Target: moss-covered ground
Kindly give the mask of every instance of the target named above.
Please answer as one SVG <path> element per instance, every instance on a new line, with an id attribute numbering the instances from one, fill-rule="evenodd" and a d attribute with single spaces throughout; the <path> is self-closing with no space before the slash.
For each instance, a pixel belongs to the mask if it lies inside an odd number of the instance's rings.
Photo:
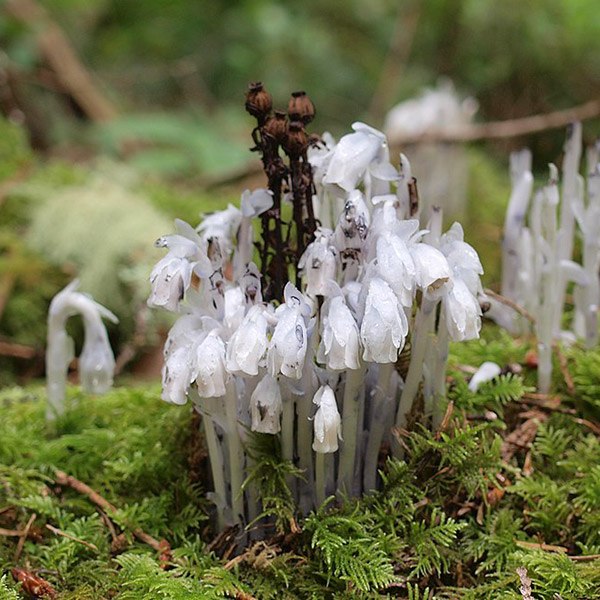
<path id="1" fill-rule="evenodd" d="M 259 454 L 255 482 L 269 498 L 270 521 L 281 525 L 262 527 L 244 549 L 242 531 L 219 537 L 213 532 L 205 450 L 198 420 L 189 407 L 171 407 L 160 400 L 158 387 L 120 387 L 103 397 L 90 397 L 71 387 L 69 416 L 49 427 L 44 421 L 44 387 L 7 388 L 0 395 L 0 600 L 27 597 L 11 573 L 15 566 L 49 582 L 61 600 L 108 598 L 130 599 L 223 598 L 257 599 L 428 598 L 498 599 L 521 598 L 518 567 L 525 567 L 532 582 L 532 598 L 548 600 L 600 599 L 600 506 L 600 351 L 570 350 L 567 363 L 576 387 L 570 394 L 560 369 L 556 369 L 555 394 L 545 398 L 530 393 L 535 371 L 528 341 L 517 341 L 487 325 L 482 340 L 453 347 L 449 376 L 449 396 L 455 407 L 443 431 L 430 432 L 418 426 L 401 436 L 406 446 L 405 463 L 382 459 L 383 490 L 356 502 L 334 500 L 307 518 L 297 517 L 298 530 L 290 527 L 290 502 L 284 484 L 287 467 L 277 458 L 277 446 L 264 439 L 254 440 Z M 467 388 L 465 370 L 491 359 L 506 367 L 503 375 L 472 393 Z M 116 507 L 102 512 L 87 496 L 57 482 L 57 468 L 87 484 Z M 159 551 L 134 537 L 136 527 L 169 544 Z M 19 550 L 19 537 L 7 533 L 21 531 L 30 523 L 29 534 Z"/>

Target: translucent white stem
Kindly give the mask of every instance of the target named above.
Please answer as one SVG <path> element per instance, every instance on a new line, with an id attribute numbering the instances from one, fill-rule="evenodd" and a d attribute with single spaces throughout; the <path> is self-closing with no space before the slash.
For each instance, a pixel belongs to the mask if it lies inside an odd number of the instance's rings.
<path id="1" fill-rule="evenodd" d="M 294 429 L 295 403 L 292 392 L 285 386 L 283 386 L 281 438 L 282 459 L 293 463 L 294 459 Z M 287 485 L 295 496 L 294 478 L 288 475 L 286 478 Z"/>
<path id="2" fill-rule="evenodd" d="M 338 480 L 338 487 L 340 491 L 350 496 L 360 493 L 360 490 L 354 490 L 353 484 L 357 458 L 358 444 L 362 430 L 362 425 L 360 421 L 361 407 L 361 400 L 364 400 L 365 386 L 364 387 L 365 368 L 362 363 L 359 369 L 346 371 L 346 378 L 343 401 L 342 426 L 342 436 Z"/>
<path id="3" fill-rule="evenodd" d="M 538 390 L 542 393 L 548 393 L 550 389 L 552 370 L 552 347 L 554 328 L 558 312 L 562 313 L 561 298 L 559 294 L 560 279 L 557 240 L 557 226 L 556 209 L 558 202 L 558 193 L 555 183 L 551 183 L 544 189 L 544 203 L 542 215 L 546 242 L 548 250 L 548 259 L 546 268 L 542 278 L 542 286 L 543 299 L 539 317 L 536 323 L 538 343 Z"/>
<path id="4" fill-rule="evenodd" d="M 449 349 L 449 340 L 444 311 L 441 311 L 438 326 L 437 340 L 434 346 L 434 360 L 432 372 L 433 384 L 432 405 L 430 408 L 432 415 L 432 423 L 434 431 L 438 429 L 445 413 L 446 379 L 447 364 Z"/>
<path id="5" fill-rule="evenodd" d="M 244 520 L 244 501 L 242 491 L 242 486 L 244 479 L 244 457 L 240 434 L 238 426 L 237 401 L 234 381 L 229 381 L 226 386 L 225 408 L 227 423 L 227 430 L 226 434 L 229 451 L 231 482 L 231 503 L 233 510 L 233 514 L 234 522 L 239 522 Z"/>
<path id="6" fill-rule="evenodd" d="M 428 338 L 433 330 L 437 301 L 431 301 L 423 298 L 421 305 L 417 312 L 415 319 L 415 323 L 411 337 L 411 356 L 408 370 L 396 417 L 396 427 L 404 427 L 406 424 L 407 417 L 411 410 L 420 385 L 423 372 L 423 365 L 428 344 Z"/>
<path id="7" fill-rule="evenodd" d="M 317 452 L 315 460 L 315 488 L 317 507 L 320 507 L 324 502 L 326 498 L 326 485 L 325 454 Z"/>
<path id="8" fill-rule="evenodd" d="M 382 441 L 386 431 L 389 427 L 389 416 L 391 411 L 387 409 L 385 405 L 389 402 L 388 393 L 393 372 L 395 368 L 395 363 L 379 364 L 379 369 L 377 387 L 372 402 L 372 416 L 365 455 L 363 474 L 363 488 L 366 493 L 376 488 L 378 459 Z"/>

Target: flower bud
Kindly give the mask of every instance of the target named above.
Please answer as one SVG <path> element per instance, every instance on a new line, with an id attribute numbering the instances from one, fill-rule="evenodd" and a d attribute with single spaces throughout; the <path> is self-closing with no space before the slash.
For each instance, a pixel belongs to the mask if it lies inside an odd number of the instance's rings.
<path id="1" fill-rule="evenodd" d="M 291 97 L 288 104 L 288 114 L 291 121 L 300 121 L 305 125 L 309 124 L 314 119 L 315 113 L 315 109 L 313 103 L 303 90 L 292 93 Z"/>
<path id="2" fill-rule="evenodd" d="M 249 84 L 247 93 L 245 106 L 248 113 L 255 117 L 262 124 L 272 109 L 272 100 L 271 96 L 264 87 L 262 82 L 254 82 Z"/>
<path id="3" fill-rule="evenodd" d="M 297 159 L 305 154 L 308 147 L 308 137 L 305 131 L 302 122 L 297 121 L 290 122 L 287 135 L 283 144 L 283 148 L 288 156 L 293 159 Z"/>

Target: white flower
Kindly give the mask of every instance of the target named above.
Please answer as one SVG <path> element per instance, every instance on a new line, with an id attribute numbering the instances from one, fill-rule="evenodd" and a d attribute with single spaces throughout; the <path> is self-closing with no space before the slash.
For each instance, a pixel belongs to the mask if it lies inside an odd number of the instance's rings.
<path id="1" fill-rule="evenodd" d="M 445 256 L 441 251 L 426 243 L 420 242 L 410 246 L 410 249 L 416 269 L 416 280 L 417 286 L 428 299 L 435 300 L 440 298 L 452 287 L 452 273 Z"/>
<path id="2" fill-rule="evenodd" d="M 173 351 L 166 359 L 162 369 L 162 391 L 161 398 L 167 402 L 180 405 L 184 405 L 187 400 L 187 394 L 192 378 L 192 366 L 190 358 L 190 352 L 191 346 L 180 346 Z"/>
<path id="3" fill-rule="evenodd" d="M 334 233 L 335 245 L 339 251 L 350 248 L 361 249 L 367 236 L 370 223 L 370 213 L 360 190 L 353 190 L 349 195 L 344 205 L 344 209 L 339 218 L 337 226 Z"/>
<path id="4" fill-rule="evenodd" d="M 309 244 L 299 261 L 298 266 L 306 280 L 306 294 L 314 298 L 318 295 L 325 296 L 330 280 L 335 280 L 337 261 L 336 262 L 337 251 L 330 243 L 332 233 L 331 230 L 318 228 L 315 234 L 315 240 Z"/>
<path id="5" fill-rule="evenodd" d="M 216 330 L 212 330 L 202 340 L 192 348 L 192 360 L 191 381 L 196 383 L 200 397 L 207 398 L 224 396 L 226 391 L 225 386 L 226 380 L 228 375 L 225 368 L 225 346 L 223 341 L 218 334 Z"/>
<path id="6" fill-rule="evenodd" d="M 81 314 L 84 322 L 84 346 L 79 361 L 79 368 L 82 385 L 86 391 L 99 394 L 106 392 L 112 385 L 115 362 L 102 317 L 117 323 L 118 319 L 114 314 L 87 295 L 76 292 L 79 282 L 75 279 L 54 297 L 49 307 L 47 336 L 46 367 L 48 394 L 47 419 L 51 420 L 64 412 L 65 389 L 68 367 L 75 354 L 73 340 L 66 331 L 66 321 L 75 314 Z"/>
<path id="7" fill-rule="evenodd" d="M 307 347 L 307 337 L 304 319 L 298 309 L 286 307 L 281 313 L 270 342 L 267 357 L 267 366 L 270 374 L 274 377 L 281 374 L 291 378 L 300 379 Z"/>
<path id="8" fill-rule="evenodd" d="M 361 123 L 353 123 L 354 133 L 343 136 L 333 150 L 323 182 L 337 195 L 341 196 L 357 187 L 369 167 L 373 169 L 375 177 L 379 179 L 389 178 L 394 179 L 398 175 L 386 159 L 387 142 L 384 134 L 372 128 Z"/>
<path id="9" fill-rule="evenodd" d="M 464 242 L 464 232 L 459 223 L 454 223 L 450 229 L 441 238 L 440 243 L 441 251 L 445 254 L 453 275 L 453 287 L 444 295 L 443 302 L 447 327 L 450 337 L 454 341 L 462 341 L 478 338 L 481 325 L 481 309 L 476 296 L 482 292 L 480 279 L 483 269 L 477 253 L 470 245 Z"/>
<path id="10" fill-rule="evenodd" d="M 476 298 L 469 290 L 465 282 L 461 279 L 455 277 L 453 288 L 443 297 L 443 306 L 445 313 L 446 323 L 449 334 L 452 341 L 464 341 L 478 338 L 481 325 L 481 309 L 479 303 Z"/>
<path id="11" fill-rule="evenodd" d="M 376 248 L 378 275 L 388 283 L 403 306 L 408 307 L 412 305 L 416 280 L 416 268 L 412 256 L 406 243 L 400 237 L 390 234 L 383 234 L 377 239 Z"/>
<path id="12" fill-rule="evenodd" d="M 212 238 L 219 240 L 220 246 L 224 256 L 229 256 L 232 249 L 232 241 L 241 223 L 242 217 L 242 212 L 236 207 L 231 204 L 229 204 L 227 209 L 214 212 L 204 216 L 203 220 L 196 229 L 203 239 L 207 241 Z"/>
<path id="13" fill-rule="evenodd" d="M 251 417 L 252 421 L 251 430 L 262 433 L 275 434 L 279 432 L 281 428 L 280 423 L 280 418 L 282 410 L 282 400 L 280 388 L 277 379 L 266 374 L 257 385 L 251 396 L 250 403 Z"/>
<path id="14" fill-rule="evenodd" d="M 342 439 L 341 424 L 341 418 L 338 410 L 334 393 L 330 386 L 324 385 L 319 388 L 313 399 L 313 403 L 318 406 L 313 422 L 314 430 L 314 435 L 312 448 L 315 452 L 324 453 L 332 453 L 338 451 L 338 439 Z"/>
<path id="15" fill-rule="evenodd" d="M 254 262 L 250 262 L 247 267 L 245 272 L 241 279 L 240 284 L 244 294 L 246 305 L 248 307 L 262 302 L 261 275 L 258 268 Z"/>
<path id="16" fill-rule="evenodd" d="M 310 310 L 303 296 L 289 281 L 284 290 L 285 303 L 279 307 L 276 312 L 278 319 L 270 343 L 267 356 L 267 367 L 270 374 L 275 377 L 281 373 L 287 377 L 300 379 L 302 375 L 302 369 L 307 348 L 307 333 L 304 317 Z"/>
<path id="17" fill-rule="evenodd" d="M 461 278 L 467 285 L 472 294 L 476 295 L 482 292 L 480 277 L 484 271 L 477 253 L 475 249 L 464 241 L 464 234 L 462 226 L 456 221 L 448 231 L 441 237 L 440 244 L 440 249 L 446 257 L 449 265 L 455 276 Z"/>
<path id="18" fill-rule="evenodd" d="M 192 266 L 189 261 L 185 258 L 178 257 L 170 252 L 158 262 L 153 269 L 150 276 L 151 292 L 147 302 L 148 306 L 153 307 L 161 307 L 173 312 L 178 312 L 186 291 L 189 287 L 191 282 Z"/>
<path id="19" fill-rule="evenodd" d="M 236 375 L 256 376 L 268 344 L 267 331 L 267 322 L 263 314 L 262 306 L 253 306 L 247 313 L 239 327 L 233 334 L 228 343 L 226 355 L 226 365 L 229 372 Z"/>
<path id="20" fill-rule="evenodd" d="M 224 313 L 223 324 L 228 334 L 231 335 L 240 325 L 244 318 L 245 310 L 246 310 L 245 299 L 243 290 L 238 285 L 225 290 L 224 297 Z"/>
<path id="21" fill-rule="evenodd" d="M 79 369 L 82 386 L 86 391 L 96 394 L 103 394 L 112 387 L 115 364 L 115 360 L 106 331 L 99 317 L 92 323 L 86 324 L 84 345 L 79 360 Z"/>
<path id="22" fill-rule="evenodd" d="M 369 282 L 365 304 L 365 308 L 360 330 L 361 340 L 364 346 L 363 359 L 369 362 L 385 363 L 396 362 L 399 350 L 403 347 L 408 330 L 408 323 L 404 311 L 392 289 L 384 280 L 374 276 Z"/>
<path id="23" fill-rule="evenodd" d="M 257 189 L 253 191 L 247 190 L 243 190 L 241 197 L 241 212 L 243 217 L 254 218 L 258 216 L 273 206 L 273 195 L 272 191 L 264 189 Z"/>
<path id="24" fill-rule="evenodd" d="M 335 370 L 359 369 L 359 330 L 356 322 L 350 310 L 344 301 L 342 295 L 327 299 L 322 308 L 321 335 L 321 340 L 318 352 L 318 361 L 326 364 L 328 369 Z"/>

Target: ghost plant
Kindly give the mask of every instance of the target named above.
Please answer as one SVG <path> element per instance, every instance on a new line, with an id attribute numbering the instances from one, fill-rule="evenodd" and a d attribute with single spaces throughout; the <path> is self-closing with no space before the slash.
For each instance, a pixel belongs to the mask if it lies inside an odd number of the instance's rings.
<path id="1" fill-rule="evenodd" d="M 414 416 L 415 402 L 422 390 L 425 408 L 421 420 L 436 423 L 444 412 L 445 373 L 448 343 L 478 337 L 481 323 L 479 303 L 481 266 L 476 251 L 464 241 L 462 228 L 456 223 L 443 235 L 441 211 L 433 211 L 428 229 L 420 229 L 417 187 L 407 158 L 401 154 L 399 170 L 392 164 L 385 135 L 367 125 L 355 122 L 353 132 L 336 141 L 328 134 L 318 137 L 305 132 L 316 111 L 304 92 L 293 93 L 286 112 L 272 110 L 272 98 L 260 83 L 250 84 L 245 107 L 257 120 L 252 137 L 267 177 L 267 189 L 242 193 L 240 210 L 233 206 L 205 217 L 196 228 L 176 220 L 176 233 L 159 239 L 156 245 L 168 251 L 152 272 L 149 304 L 181 314 L 168 336 L 164 351 L 163 400 L 182 405 L 189 397 L 202 416 L 214 483 L 214 497 L 220 523 L 242 522 L 261 513 L 254 494 L 240 489 L 251 461 L 244 448 L 250 432 L 279 436 L 283 459 L 296 463 L 304 479 L 291 485 L 301 510 L 307 512 L 335 493 L 353 495 L 376 488 L 378 459 L 384 442 L 392 444 L 391 427 L 405 427 Z M 410 365 L 403 379 L 397 367 L 410 338 Z M 253 238 L 252 218 L 260 221 L 260 234 Z"/>
<path id="2" fill-rule="evenodd" d="M 47 387 L 48 403 L 46 413 L 47 420 L 51 421 L 65 413 L 65 402 L 66 382 L 69 365 L 75 356 L 74 342 L 66 330 L 66 322 L 72 316 L 79 314 L 83 317 L 84 331 L 84 342 L 78 363 L 82 387 L 90 393 L 99 394 L 105 393 L 112 386 L 115 363 L 114 357 L 102 319 L 105 318 L 115 323 L 119 321 L 113 313 L 94 301 L 90 296 L 77 292 L 78 282 L 76 279 L 54 297 L 49 307 L 46 358 Z"/>
<path id="3" fill-rule="evenodd" d="M 546 394 L 549 390 L 552 372 L 552 346 L 559 341 L 573 342 L 577 337 L 583 340 L 588 348 L 598 344 L 598 308 L 600 301 L 600 165 L 598 161 L 598 144 L 588 150 L 586 178 L 579 174 L 582 140 L 581 123 L 574 123 L 569 129 L 565 146 L 561 183 L 557 167 L 550 164 L 550 175 L 546 185 L 534 192 L 530 153 L 526 150 L 511 155 L 512 192 L 506 215 L 503 251 L 502 295 L 527 310 L 534 322 L 534 328 L 538 343 L 538 389 Z M 507 306 L 493 304 L 490 315 L 512 332 L 526 331 L 529 325 L 521 316 Z M 566 295 L 569 284 L 573 284 L 574 314 L 569 329 L 564 330 Z M 576 235 L 581 238 L 581 263 L 573 261 Z"/>

